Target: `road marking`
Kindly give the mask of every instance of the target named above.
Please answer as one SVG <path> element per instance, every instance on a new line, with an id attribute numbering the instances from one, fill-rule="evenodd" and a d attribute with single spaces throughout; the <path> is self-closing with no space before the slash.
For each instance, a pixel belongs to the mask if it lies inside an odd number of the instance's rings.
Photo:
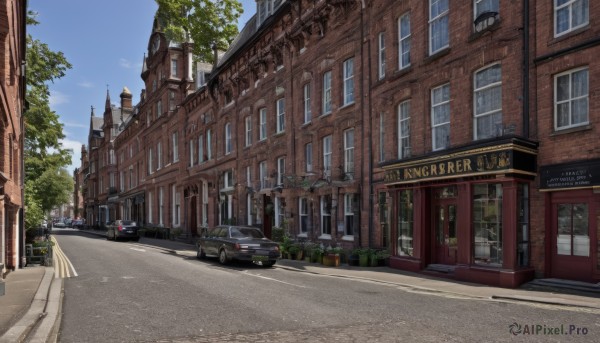
<path id="1" fill-rule="evenodd" d="M 146 252 L 146 250 L 144 249 L 134 248 L 130 247 L 129 249 L 141 252 Z"/>
<path id="2" fill-rule="evenodd" d="M 57 241 L 54 237 L 51 237 L 51 240 L 54 244 L 53 250 L 54 264 L 55 274 L 55 278 L 66 278 L 64 277 L 70 278 L 71 276 L 75 277 L 79 276 L 69 259 L 64 253 L 60 247 Z"/>
<path id="3" fill-rule="evenodd" d="M 294 284 L 283 281 L 268 277 L 263 276 L 259 274 L 252 274 L 247 272 L 249 271 L 244 271 L 244 274 L 251 276 L 277 282 L 293 286 L 301 288 L 306 288 L 305 286 Z"/>

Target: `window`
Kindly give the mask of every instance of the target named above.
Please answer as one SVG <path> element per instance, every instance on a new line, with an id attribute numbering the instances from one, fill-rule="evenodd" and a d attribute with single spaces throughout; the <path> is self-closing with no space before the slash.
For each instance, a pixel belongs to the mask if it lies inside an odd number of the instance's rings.
<path id="1" fill-rule="evenodd" d="M 285 219 L 285 199 L 280 197 L 275 197 L 274 200 L 274 209 L 275 211 L 274 216 L 275 222 L 275 226 L 280 227 L 284 223 Z"/>
<path id="2" fill-rule="evenodd" d="M 589 0 L 554 0 L 554 26 L 555 28 L 554 33 L 555 37 L 562 35 L 589 24 Z"/>
<path id="3" fill-rule="evenodd" d="M 189 165 L 191 167 L 193 167 L 195 163 L 195 142 L 193 139 L 189 141 L 189 160 L 190 158 Z"/>
<path id="4" fill-rule="evenodd" d="M 399 199 L 398 213 L 397 232 L 398 239 L 397 246 L 397 251 L 399 256 L 413 256 L 413 194 L 412 190 L 401 190 L 398 195 Z M 381 221 L 385 221 L 384 217 Z M 385 195 L 383 199 L 385 202 Z"/>
<path id="5" fill-rule="evenodd" d="M 178 162 L 179 158 L 178 149 L 178 133 L 176 130 L 172 135 L 172 150 L 173 154 L 172 159 L 173 157 L 172 162 Z"/>
<path id="6" fill-rule="evenodd" d="M 149 148 L 148 151 L 148 175 L 149 175 L 153 173 L 153 153 L 152 148 Z"/>
<path id="7" fill-rule="evenodd" d="M 429 32 L 430 36 L 429 43 L 429 54 L 432 55 L 441 50 L 449 46 L 449 27 L 448 12 L 449 8 L 448 4 L 448 0 L 429 0 Z"/>
<path id="8" fill-rule="evenodd" d="M 225 128 L 225 154 L 227 155 L 231 153 L 232 151 L 232 140 L 231 125 L 230 123 L 226 123 Z"/>
<path id="9" fill-rule="evenodd" d="M 259 164 L 259 171 L 260 189 L 268 188 L 266 187 L 268 186 L 267 183 L 268 178 L 267 169 L 267 162 L 265 161 L 261 161 Z"/>
<path id="10" fill-rule="evenodd" d="M 164 223 L 163 219 L 164 207 L 164 187 L 160 187 L 158 197 L 159 197 L 158 202 L 159 207 L 158 208 L 158 214 L 159 224 L 161 227 Z"/>
<path id="11" fill-rule="evenodd" d="M 411 33 L 410 20 L 410 13 L 407 13 L 400 17 L 398 26 L 399 32 L 399 69 L 403 69 L 410 66 Z"/>
<path id="12" fill-rule="evenodd" d="M 245 146 L 250 146 L 252 143 L 252 120 L 251 116 L 247 116 L 246 118 L 245 116 Z"/>
<path id="13" fill-rule="evenodd" d="M 309 222 L 308 201 L 308 198 L 299 198 L 299 205 L 300 227 L 300 234 L 307 234 L 308 230 Z"/>
<path id="14" fill-rule="evenodd" d="M 125 172 L 123 171 L 121 171 L 120 176 L 120 191 L 124 191 L 125 189 Z"/>
<path id="15" fill-rule="evenodd" d="M 234 186 L 233 176 L 233 172 L 232 170 L 228 170 L 223 173 L 223 188 L 226 189 L 232 189 Z"/>
<path id="16" fill-rule="evenodd" d="M 180 222 L 180 194 L 177 190 L 176 185 L 172 185 L 172 193 L 173 215 L 173 221 L 172 223 L 174 227 L 178 227 Z"/>
<path id="17" fill-rule="evenodd" d="M 499 0 L 475 0 L 474 2 L 475 8 L 474 15 L 474 19 L 476 18 L 483 13 L 492 12 L 498 13 L 499 11 Z"/>
<path id="18" fill-rule="evenodd" d="M 311 87 L 310 83 L 308 83 L 304 85 L 303 90 L 303 95 L 304 117 L 304 122 L 305 124 L 310 122 L 312 118 L 311 105 Z"/>
<path id="19" fill-rule="evenodd" d="M 411 156 L 410 137 L 410 101 L 406 101 L 401 103 L 398 107 L 398 159 L 407 158 Z"/>
<path id="20" fill-rule="evenodd" d="M 175 92 L 173 91 L 169 91 L 169 110 L 171 111 L 175 110 Z"/>
<path id="21" fill-rule="evenodd" d="M 267 117 L 266 108 L 261 108 L 259 112 L 259 140 L 265 140 L 267 137 Z"/>
<path id="22" fill-rule="evenodd" d="M 344 97 L 343 105 L 347 105 L 354 102 L 354 78 L 353 61 L 353 57 L 343 62 Z"/>
<path id="23" fill-rule="evenodd" d="M 529 252 L 530 248 L 529 239 L 529 184 L 519 183 L 517 190 L 517 266 L 529 266 Z"/>
<path id="24" fill-rule="evenodd" d="M 332 108 L 331 107 L 332 96 L 331 92 L 332 92 L 331 76 L 331 71 L 330 71 L 323 73 L 323 82 L 322 105 L 322 114 L 326 114 L 331 113 Z"/>
<path id="25" fill-rule="evenodd" d="M 381 162 L 385 161 L 385 135 L 384 116 L 385 116 L 384 112 L 380 112 L 379 117 L 379 161 Z"/>
<path id="26" fill-rule="evenodd" d="M 159 118 L 162 114 L 162 102 L 163 101 L 159 100 L 157 102 L 157 118 Z"/>
<path id="27" fill-rule="evenodd" d="M 378 46 L 379 44 L 378 53 L 378 75 L 379 79 L 383 79 L 385 76 L 385 62 L 386 58 L 385 51 L 385 32 L 380 32 L 378 36 Z"/>
<path id="28" fill-rule="evenodd" d="M 320 206 L 321 204 L 321 235 L 331 235 L 331 229 L 332 225 L 331 220 L 331 212 L 332 202 L 331 195 L 325 195 L 321 197 Z"/>
<path id="29" fill-rule="evenodd" d="M 323 176 L 327 178 L 331 176 L 332 158 L 332 136 L 327 136 L 323 138 Z"/>
<path id="30" fill-rule="evenodd" d="M 277 159 L 277 185 L 283 185 L 283 179 L 285 172 L 285 157 L 281 157 Z"/>
<path id="31" fill-rule="evenodd" d="M 203 139 L 204 141 L 204 135 L 200 134 L 198 140 L 198 159 L 199 163 L 201 163 L 205 161 L 204 150 L 204 144 Z"/>
<path id="32" fill-rule="evenodd" d="M 162 167 L 162 146 L 160 140 L 157 144 L 157 169 L 161 169 Z"/>
<path id="33" fill-rule="evenodd" d="M 212 133 L 210 129 L 209 128 L 206 132 L 206 137 L 207 141 L 206 142 L 207 160 L 211 160 L 212 158 L 212 137 L 211 133 Z"/>
<path id="34" fill-rule="evenodd" d="M 502 228 L 502 193 L 503 189 L 501 184 L 497 183 L 495 184 L 475 184 L 473 192 L 473 231 L 474 257 L 475 263 L 502 265 L 503 258 L 502 249 L 502 239 L 503 235 Z"/>
<path id="35" fill-rule="evenodd" d="M 501 136 L 503 132 L 502 117 L 502 107 L 501 68 L 500 63 L 476 72 L 474 79 L 474 140 Z"/>
<path id="36" fill-rule="evenodd" d="M 352 178 L 354 171 L 354 129 L 349 129 L 344 132 L 344 171 L 346 174 L 346 178 Z"/>
<path id="37" fill-rule="evenodd" d="M 171 77 L 175 77 L 174 78 L 178 77 L 178 60 L 176 59 L 171 59 Z"/>
<path id="38" fill-rule="evenodd" d="M 349 236 L 353 236 L 355 232 L 355 220 L 354 216 L 356 195 L 354 194 L 344 194 L 344 220 L 345 228 L 344 235 Z"/>
<path id="39" fill-rule="evenodd" d="M 436 88 L 431 91 L 431 102 L 432 108 L 431 107 L 432 122 L 432 142 L 433 150 L 440 150 L 449 147 L 450 143 L 450 88 L 449 84 L 447 84 Z"/>
<path id="40" fill-rule="evenodd" d="M 152 203 L 153 197 L 152 199 L 153 194 L 152 191 L 149 191 L 148 194 L 148 205 L 147 203 L 148 209 L 147 208 L 148 214 L 148 223 L 153 223 L 153 206 L 152 208 L 153 201 Z"/>
<path id="41" fill-rule="evenodd" d="M 306 172 L 312 172 L 313 168 L 313 158 L 312 143 L 307 143 L 305 146 L 305 168 Z"/>
<path id="42" fill-rule="evenodd" d="M 285 129 L 285 98 L 282 98 L 278 100 L 276 105 L 277 109 L 277 115 L 276 119 L 277 127 L 277 133 L 282 133 Z"/>
<path id="43" fill-rule="evenodd" d="M 589 213 L 588 204 L 584 203 L 577 204 L 557 204 L 557 255 L 583 256 L 590 256 L 589 218 Z"/>
<path id="44" fill-rule="evenodd" d="M 588 78 L 588 68 L 581 68 L 557 75 L 554 82 L 555 86 L 554 92 L 555 104 L 555 130 L 559 130 L 588 124 L 589 117 L 589 113 L 588 103 L 589 99 Z"/>

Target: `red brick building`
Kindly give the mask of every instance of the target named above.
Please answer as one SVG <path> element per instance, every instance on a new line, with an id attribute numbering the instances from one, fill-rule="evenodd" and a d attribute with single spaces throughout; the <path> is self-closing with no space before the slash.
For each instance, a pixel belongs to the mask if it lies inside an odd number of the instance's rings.
<path id="1" fill-rule="evenodd" d="M 8 269 L 14 269 L 19 267 L 21 258 L 24 254 L 23 192 L 23 122 L 25 91 L 25 62 L 26 6 L 24 1 L 13 1 L 1 0 L 0 5 L 0 276 Z"/>
<path id="2" fill-rule="evenodd" d="M 445 274 L 456 279 L 514 287 L 534 277 L 550 276 L 589 281 L 599 280 L 600 209 L 598 192 L 600 168 L 593 86 L 597 29 L 592 14 L 600 12 L 598 5 L 576 0 L 558 6 L 552 2 L 523 2 L 518 5 L 498 0 L 454 2 L 444 1 L 283 1 L 259 0 L 256 16 L 252 17 L 229 48 L 213 67 L 199 62 L 193 66 L 189 43 L 168 42 L 155 21 L 141 75 L 147 87 L 132 117 L 115 141 L 120 176 L 117 216 L 131 217 L 147 225 L 175 228 L 192 237 L 200 227 L 226 223 L 257 225 L 269 236 L 273 226 L 285 227 L 292 236 L 329 246 L 385 248 L 391 252 L 390 266 L 401 269 Z"/>

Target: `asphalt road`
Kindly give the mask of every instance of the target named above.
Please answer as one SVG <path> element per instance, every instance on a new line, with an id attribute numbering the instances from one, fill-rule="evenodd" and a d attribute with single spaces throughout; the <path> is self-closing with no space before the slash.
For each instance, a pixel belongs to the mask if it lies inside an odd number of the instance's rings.
<path id="1" fill-rule="evenodd" d="M 78 275 L 65 280 L 59 342 L 331 342 L 498 342 L 511 341 L 534 342 L 597 342 L 600 335 L 600 317 L 582 310 L 565 311 L 548 305 L 515 304 L 410 293 L 391 285 L 296 272 L 278 268 L 266 269 L 253 265 L 235 264 L 223 267 L 214 260 L 201 261 L 191 257 L 184 257 L 146 246 L 132 242 L 114 242 L 70 230 L 61 230 L 53 233 L 64 253 L 72 263 Z M 512 336 L 510 326 L 520 329 L 521 335 Z M 567 335 L 572 328 L 580 329 L 578 334 Z"/>

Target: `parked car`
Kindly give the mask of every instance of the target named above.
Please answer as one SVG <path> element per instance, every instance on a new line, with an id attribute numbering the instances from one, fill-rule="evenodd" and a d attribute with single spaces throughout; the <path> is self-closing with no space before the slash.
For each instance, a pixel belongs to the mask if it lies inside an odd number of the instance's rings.
<path id="1" fill-rule="evenodd" d="M 81 219 L 77 219 L 72 221 L 72 226 L 73 228 L 77 228 L 79 229 L 83 228 L 84 224 L 83 220 Z"/>
<path id="2" fill-rule="evenodd" d="M 62 221 L 58 221 L 58 222 L 53 223 L 53 228 L 65 228 L 66 226 Z"/>
<path id="3" fill-rule="evenodd" d="M 135 241 L 139 240 L 137 223 L 135 221 L 127 220 L 117 220 L 106 225 L 107 231 L 107 240 L 118 240 L 122 238 L 131 239 Z"/>
<path id="4" fill-rule="evenodd" d="M 232 260 L 247 261 L 260 264 L 265 267 L 272 267 L 280 256 L 279 244 L 266 238 L 260 230 L 254 227 L 244 226 L 233 226 L 221 225 L 206 231 L 197 241 L 197 258 L 204 258 L 208 256 L 213 257 L 217 257 L 220 264 L 225 264 Z"/>

